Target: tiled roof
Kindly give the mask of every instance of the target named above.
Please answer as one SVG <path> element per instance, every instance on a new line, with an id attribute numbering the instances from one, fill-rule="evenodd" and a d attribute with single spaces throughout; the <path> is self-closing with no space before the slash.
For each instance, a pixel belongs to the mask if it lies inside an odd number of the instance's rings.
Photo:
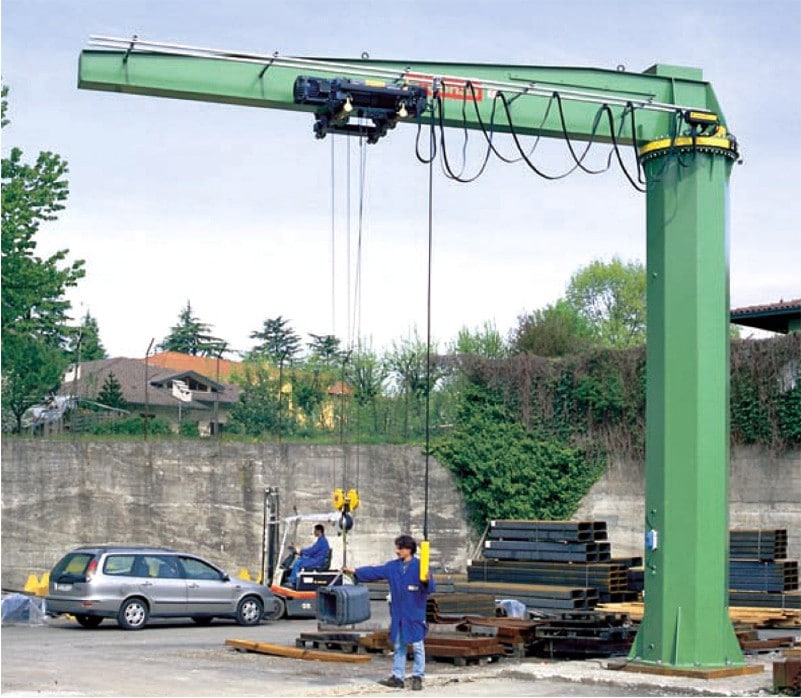
<path id="1" fill-rule="evenodd" d="M 161 352 L 147 358 L 147 364 L 180 371 L 192 371 L 216 380 L 218 375 L 220 381 L 228 381 L 233 373 L 241 369 L 241 363 L 221 358 L 196 356 L 172 351 Z"/>
<path id="2" fill-rule="evenodd" d="M 80 363 L 78 380 L 67 380 L 61 386 L 60 393 L 95 400 L 108 376 L 112 373 L 120 384 L 123 396 L 130 405 L 177 406 L 178 400 L 172 394 L 172 380 L 184 380 L 188 378 L 213 387 L 219 386 L 223 389 L 218 393 L 192 390 L 193 400 L 185 405 L 188 409 L 207 409 L 217 400 L 224 405 L 236 402 L 241 391 L 237 386 L 221 382 L 219 384 L 211 378 L 194 371 L 179 370 L 146 364 L 143 360 L 118 357 L 114 358 Z M 148 388 L 145 392 L 146 381 Z"/>
<path id="3" fill-rule="evenodd" d="M 730 313 L 730 318 L 732 323 L 765 330 L 784 333 L 801 328 L 801 298 L 786 301 L 782 300 L 775 303 L 750 306 L 733 309 Z"/>

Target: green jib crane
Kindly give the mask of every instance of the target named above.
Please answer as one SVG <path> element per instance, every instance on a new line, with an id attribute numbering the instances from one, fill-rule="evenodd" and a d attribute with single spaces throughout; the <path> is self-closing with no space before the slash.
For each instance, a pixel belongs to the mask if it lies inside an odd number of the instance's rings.
<path id="1" fill-rule="evenodd" d="M 645 192 L 647 223 L 647 394 L 645 540 L 645 615 L 628 659 L 644 668 L 675 667 L 694 671 L 746 665 L 728 615 L 728 545 L 729 396 L 728 179 L 739 152 L 713 91 L 698 69 L 656 64 L 642 73 L 600 69 L 327 58 L 243 54 L 129 39 L 93 37 L 93 48 L 80 53 L 79 88 L 312 113 L 315 133 L 360 133 L 374 143 L 398 123 L 426 123 L 435 113 L 440 126 L 566 139 L 568 143 L 597 141 L 636 148 L 639 181 L 629 175 L 630 182 Z"/>

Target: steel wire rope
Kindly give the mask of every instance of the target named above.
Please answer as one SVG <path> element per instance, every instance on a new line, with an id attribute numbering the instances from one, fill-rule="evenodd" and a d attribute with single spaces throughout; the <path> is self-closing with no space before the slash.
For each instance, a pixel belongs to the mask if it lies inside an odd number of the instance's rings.
<path id="1" fill-rule="evenodd" d="M 335 134 L 332 134 L 330 155 L 331 163 L 330 173 L 331 183 L 331 197 L 330 201 L 331 209 L 331 324 L 331 332 L 332 336 L 336 336 L 336 166 L 336 152 L 335 147 L 336 139 Z M 332 491 L 336 489 L 336 463 L 337 459 L 335 450 L 332 450 Z"/>
<path id="2" fill-rule="evenodd" d="M 423 540 L 428 540 L 429 490 L 430 464 L 430 412 L 431 390 L 431 336 L 432 314 L 432 272 L 433 250 L 433 173 L 434 157 L 429 160 L 428 195 L 428 247 L 427 270 L 427 287 L 426 310 L 427 325 L 426 346 L 426 393 L 425 416 L 425 455 Z M 432 113 L 431 129 L 433 134 L 434 128 L 434 113 Z"/>
<path id="3" fill-rule="evenodd" d="M 362 303 L 362 265 L 364 218 L 364 208 L 367 156 L 367 150 L 363 134 L 359 139 L 359 147 L 360 151 L 359 164 L 358 211 L 357 237 L 356 270 L 354 289 L 354 306 L 353 329 L 356 339 L 356 346 L 360 349 L 361 337 Z M 355 482 L 357 491 L 360 483 L 360 460 L 361 406 L 360 402 L 356 400 L 356 440 L 355 449 L 356 471 Z M 354 343 L 352 336 L 349 341 L 349 351 L 348 356 L 352 355 Z"/>

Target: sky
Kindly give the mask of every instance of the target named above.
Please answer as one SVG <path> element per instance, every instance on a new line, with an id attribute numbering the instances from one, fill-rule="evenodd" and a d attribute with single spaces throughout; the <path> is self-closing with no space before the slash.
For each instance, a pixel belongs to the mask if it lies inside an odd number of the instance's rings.
<path id="1" fill-rule="evenodd" d="M 77 90 L 77 57 L 92 35 L 130 37 L 263 54 L 380 58 L 396 60 L 595 67 L 639 72 L 656 63 L 697 67 L 713 86 L 730 129 L 740 144 L 743 162 L 734 167 L 729 188 L 730 299 L 733 308 L 801 297 L 801 2 L 797 0 L 626 1 L 524 0 L 405 2 L 277 0 L 2 0 L 2 81 L 9 86 L 9 125 L 2 132 L 2 152 L 19 145 L 30 163 L 40 151 L 55 151 L 69 162 L 70 197 L 58 220 L 44 224 L 37 235 L 40 256 L 68 248 L 69 258 L 86 260 L 86 276 L 69 294 L 75 318 L 90 312 L 109 356 L 143 357 L 151 341 L 162 342 L 189 301 L 196 316 L 236 351 L 248 351 L 266 319 L 282 316 L 306 342 L 309 334 L 336 334 L 346 346 L 359 339 L 379 351 L 415 334 L 426 337 L 429 212 L 428 168 L 415 158 L 415 127 L 400 126 L 375 145 L 361 146 L 356 138 L 314 139 L 310 114 Z M 578 173 L 558 182 L 546 182 L 521 167 L 494 160 L 474 184 L 456 184 L 435 169 L 432 191 L 431 334 L 442 349 L 465 327 L 474 331 L 489 322 L 504 336 L 517 324 L 517 318 L 562 298 L 573 273 L 597 259 L 645 262 L 645 202 L 616 167 L 600 177 Z M 567 161 L 551 140 L 542 162 L 559 170 Z M 458 153 L 462 134 L 452 130 L 447 134 Z"/>

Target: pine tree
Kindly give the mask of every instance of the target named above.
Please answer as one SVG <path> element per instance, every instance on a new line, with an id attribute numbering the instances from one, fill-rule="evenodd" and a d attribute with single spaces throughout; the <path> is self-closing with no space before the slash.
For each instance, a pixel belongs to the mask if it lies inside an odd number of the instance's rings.
<path id="1" fill-rule="evenodd" d="M 200 321 L 194 314 L 189 299 L 186 306 L 179 315 L 178 324 L 172 327 L 170 333 L 162 342 L 158 348 L 163 351 L 172 351 L 186 354 L 213 357 L 220 355 L 225 351 L 226 342 L 209 334 L 211 326 Z"/>
<path id="2" fill-rule="evenodd" d="M 127 409 L 127 402 L 124 398 L 121 385 L 113 372 L 110 372 L 106 377 L 97 398 L 98 402 L 108 407 L 123 409 Z"/>

